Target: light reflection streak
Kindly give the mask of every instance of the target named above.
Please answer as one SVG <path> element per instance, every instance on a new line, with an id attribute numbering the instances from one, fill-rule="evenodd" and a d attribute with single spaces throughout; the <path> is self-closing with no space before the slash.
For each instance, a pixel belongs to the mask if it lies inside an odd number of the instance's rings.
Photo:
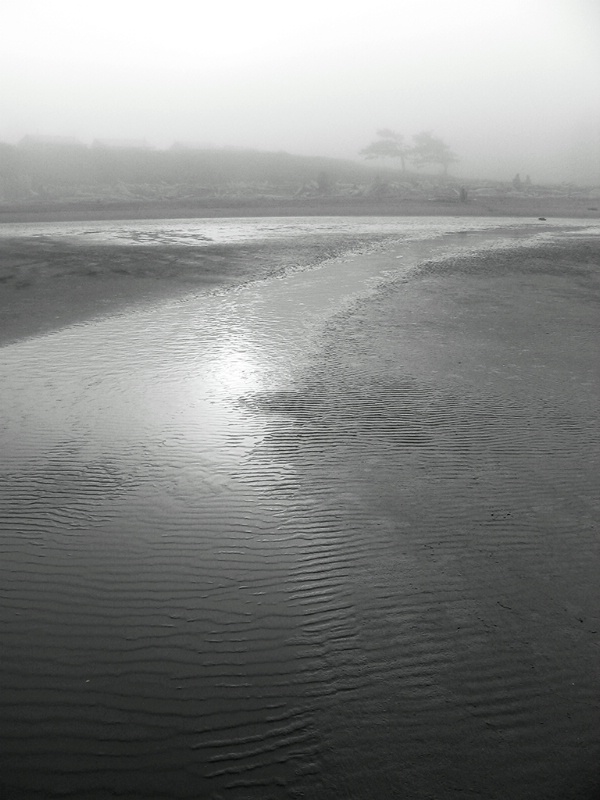
<path id="1" fill-rule="evenodd" d="M 207 366 L 207 388 L 213 394 L 220 398 L 235 398 L 248 394 L 260 391 L 264 388 L 267 366 L 264 362 L 264 356 L 260 349 L 252 345 L 248 340 L 238 335 L 230 337 L 224 337 L 220 339 L 217 349 Z"/>

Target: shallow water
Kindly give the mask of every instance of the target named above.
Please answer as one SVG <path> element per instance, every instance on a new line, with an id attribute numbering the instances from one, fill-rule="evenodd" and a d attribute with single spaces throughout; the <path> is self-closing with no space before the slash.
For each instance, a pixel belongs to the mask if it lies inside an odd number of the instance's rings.
<path id="1" fill-rule="evenodd" d="M 369 797 L 375 784 L 380 796 L 499 797 L 550 797 L 543 767 L 548 741 L 538 748 L 534 727 L 544 725 L 543 687 L 501 649 L 496 667 L 485 657 L 463 686 L 468 653 L 486 647 L 486 628 L 504 595 L 486 595 L 486 573 L 474 552 L 487 546 L 495 553 L 500 539 L 476 540 L 460 489 L 451 486 L 456 470 L 464 478 L 467 420 L 488 414 L 490 405 L 456 391 L 453 406 L 440 388 L 412 378 L 390 384 L 385 354 L 353 362 L 354 306 L 427 259 L 519 241 L 543 241 L 561 228 L 482 220 L 355 221 L 287 219 L 158 223 L 39 225 L 39 235 L 81 235 L 130 241 L 265 237 L 383 225 L 395 240 L 385 251 L 337 259 L 274 279 L 157 305 L 22 341 L 0 349 L 2 538 L 1 559 L 3 654 L 1 665 L 2 779 L 14 796 L 139 797 Z M 476 761 L 499 749 L 494 776 L 513 770 L 510 742 L 523 746 L 532 759 L 512 794 L 491 792 Z M 499 454 L 472 498 L 480 513 L 494 487 L 493 469 L 511 470 L 522 478 L 534 465 L 527 457 L 512 468 Z M 453 765 L 453 730 L 470 742 L 486 732 L 481 753 L 456 751 L 475 762 L 467 776 Z M 448 529 L 433 541 L 412 534 L 423 507 Z M 514 456 L 528 428 L 525 419 L 503 446 Z M 422 414 L 443 425 L 447 443 L 440 450 Z M 446 491 L 431 497 L 426 478 L 433 468 Z M 498 418 L 523 420 L 519 406 L 506 401 Z M 573 696 L 576 703 L 593 702 L 593 690 L 586 684 Z M 531 540 L 524 525 L 512 532 L 525 552 Z M 567 744 L 590 735 L 588 715 Z M 454 495 L 459 500 L 444 523 L 443 506 Z M 322 334 L 334 319 L 340 319 L 340 333 Z M 579 434 L 567 468 L 585 441 Z M 437 557 L 451 565 L 445 572 L 433 567 Z M 465 579 L 470 563 L 481 577 Z M 516 634 L 516 622 L 501 635 Z M 400 481 L 403 501 L 394 500 Z"/>
<path id="2" fill-rule="evenodd" d="M 234 218 L 217 218 L 169 220 L 26 223 L 5 223 L 0 226 L 0 237 L 48 237 L 83 242 L 139 245 L 164 244 L 196 246 L 200 245 L 280 240 L 308 235 L 349 234 L 353 235 L 388 234 L 405 239 L 427 239 L 444 233 L 481 231 L 496 227 L 525 229 L 540 228 L 540 220 L 519 218 L 421 217 L 316 217 Z M 544 228 L 563 227 L 590 229 L 591 221 L 554 219 L 544 222 Z"/>

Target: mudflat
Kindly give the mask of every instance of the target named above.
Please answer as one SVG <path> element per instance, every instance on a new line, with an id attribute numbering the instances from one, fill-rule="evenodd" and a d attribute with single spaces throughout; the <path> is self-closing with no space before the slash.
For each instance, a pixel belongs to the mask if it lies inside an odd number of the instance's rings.
<path id="1" fill-rule="evenodd" d="M 348 538 L 340 548 L 338 578 L 348 574 L 347 597 L 354 610 L 355 692 L 331 714 L 332 745 L 327 754 L 325 775 L 342 775 L 355 796 L 530 798 L 597 798 L 599 789 L 600 726 L 598 645 L 600 633 L 599 540 L 600 376 L 597 351 L 600 332 L 600 241 L 594 237 L 566 243 L 460 256 L 427 263 L 332 322 L 323 340 L 322 371 L 313 371 L 302 391 L 273 405 L 280 412 L 292 402 L 297 420 L 294 462 L 308 491 L 319 495 L 333 481 L 344 500 Z M 289 454 L 293 442 L 282 434 L 274 446 Z M 354 748 L 360 739 L 362 756 L 357 761 Z M 336 778 L 328 784 L 335 795 Z"/>
<path id="2" fill-rule="evenodd" d="M 208 197 L 194 202 L 155 200 L 120 201 L 32 202 L 0 205 L 0 222 L 27 222 L 85 220 L 162 219 L 259 216 L 267 217 L 288 216 L 326 216 L 331 215 L 352 216 L 373 215 L 408 216 L 481 216 L 579 218 L 598 219 L 599 198 L 586 190 L 581 190 L 572 196 L 567 193 L 556 195 L 540 189 L 531 194 L 509 195 L 474 196 L 467 202 L 459 202 L 456 197 L 439 197 L 436 190 L 417 192 L 416 198 L 329 196 L 301 198 L 291 196 L 238 198 Z"/>
<path id="3" fill-rule="evenodd" d="M 44 337 L 25 338 L 1 350 L 4 466 L 0 476 L 4 654 L 0 666 L 0 787 L 10 797 L 43 798 L 50 792 L 95 797 L 115 792 L 126 798 L 263 798 L 484 797 L 493 800 L 595 800 L 599 790 L 600 668 L 599 504 L 600 396 L 597 345 L 600 328 L 600 242 L 598 237 L 572 232 L 562 237 L 429 259 L 354 299 L 311 328 L 309 300 L 324 293 L 318 270 L 197 300 L 190 296 Z M 375 259 L 392 273 L 404 251 L 398 246 L 356 259 Z M 343 261 L 323 268 L 334 286 L 351 267 Z"/>
<path id="4" fill-rule="evenodd" d="M 386 241 L 384 236 L 328 236 L 325 241 L 320 237 L 309 235 L 286 240 L 201 245 L 197 247 L 174 244 L 138 244 L 131 246 L 119 244 L 74 242 L 62 236 L 0 237 L 0 343 L 46 332 L 133 307 L 200 292 L 204 293 L 282 274 L 289 267 L 313 266 L 343 253 L 364 251 Z"/>

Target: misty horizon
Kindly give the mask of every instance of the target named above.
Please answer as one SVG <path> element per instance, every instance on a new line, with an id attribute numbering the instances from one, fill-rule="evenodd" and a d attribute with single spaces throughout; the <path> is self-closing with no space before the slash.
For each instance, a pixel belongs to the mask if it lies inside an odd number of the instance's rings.
<path id="1" fill-rule="evenodd" d="M 79 148 L 87 150 L 104 150 L 108 152 L 132 152 L 163 153 L 187 151 L 191 153 L 224 153 L 255 154 L 263 156 L 283 156 L 300 159 L 323 161 L 325 167 L 330 166 L 335 169 L 335 161 L 373 168 L 384 175 L 396 172 L 400 175 L 417 176 L 479 183 L 487 181 L 494 183 L 509 183 L 523 179 L 528 183 L 539 186 L 568 185 L 594 188 L 600 185 L 592 176 L 578 181 L 572 178 L 560 180 L 540 179 L 523 170 L 517 173 L 475 174 L 460 169 L 461 158 L 457 156 L 446 174 L 433 164 L 420 164 L 410 156 L 412 137 L 406 142 L 409 149 L 406 169 L 401 169 L 399 159 L 367 157 L 360 151 L 352 157 L 339 157 L 317 153 L 311 155 L 296 153 L 281 149 L 267 150 L 241 145 L 175 140 L 160 146 L 144 137 L 137 139 L 94 138 L 86 141 L 78 137 L 59 134 L 26 134 L 17 141 L 0 141 L 0 145 L 26 149 L 50 146 L 55 153 L 57 148 Z M 375 134 L 370 145 L 379 141 Z"/>
<path id="2" fill-rule="evenodd" d="M 167 13 L 134 2 L 90 7 L 64 0 L 50 4 L 26 0 L 0 12 L 0 23 L 7 34 L 0 65 L 10 79 L 0 91 L 0 141 L 15 144 L 26 135 L 75 137 L 89 144 L 96 139 L 146 140 L 157 149 L 168 149 L 175 141 L 216 148 L 234 148 L 361 161 L 360 151 L 375 139 L 378 128 L 391 128 L 410 138 L 427 129 L 447 142 L 459 159 L 451 168 L 456 177 L 507 180 L 517 173 L 530 174 L 534 182 L 600 185 L 600 8 L 590 0 L 508 1 L 499 7 L 463 0 L 450 4 L 437 1 L 420 8 L 379 0 L 369 5 L 309 2 L 301 12 L 283 11 L 269 0 L 248 7 L 236 2 L 219 8 L 195 10 L 188 2 L 172 2 Z"/>

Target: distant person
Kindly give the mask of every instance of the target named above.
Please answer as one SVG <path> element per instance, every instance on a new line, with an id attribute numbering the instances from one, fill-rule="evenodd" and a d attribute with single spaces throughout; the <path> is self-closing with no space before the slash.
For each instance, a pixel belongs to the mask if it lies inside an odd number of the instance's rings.
<path id="1" fill-rule="evenodd" d="M 522 181 L 519 173 L 517 173 L 513 179 L 512 182 L 513 187 L 517 190 L 521 190 L 522 188 Z"/>

